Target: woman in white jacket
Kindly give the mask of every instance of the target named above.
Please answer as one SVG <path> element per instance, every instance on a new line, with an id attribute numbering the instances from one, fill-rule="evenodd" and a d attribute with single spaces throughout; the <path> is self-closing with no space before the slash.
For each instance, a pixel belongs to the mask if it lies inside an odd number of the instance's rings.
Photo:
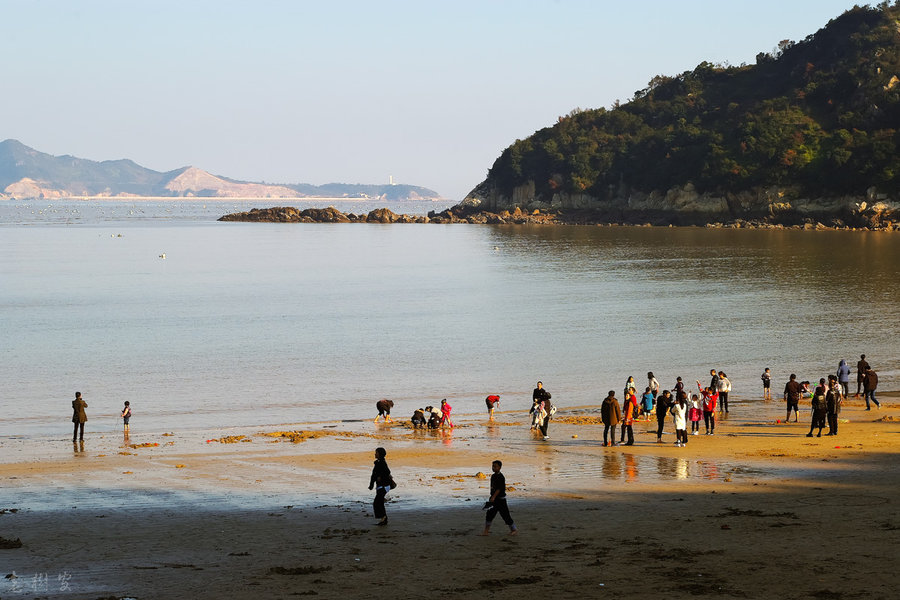
<path id="1" fill-rule="evenodd" d="M 675 446 L 682 447 L 687 444 L 686 418 L 688 407 L 687 402 L 682 394 L 671 408 L 671 412 L 674 418 L 674 423 L 676 431 L 676 439 Z"/>
<path id="2" fill-rule="evenodd" d="M 724 372 L 720 371 L 718 374 L 719 378 L 717 386 L 717 391 L 719 395 L 719 412 L 728 413 L 728 396 L 732 386 L 730 381 Z"/>

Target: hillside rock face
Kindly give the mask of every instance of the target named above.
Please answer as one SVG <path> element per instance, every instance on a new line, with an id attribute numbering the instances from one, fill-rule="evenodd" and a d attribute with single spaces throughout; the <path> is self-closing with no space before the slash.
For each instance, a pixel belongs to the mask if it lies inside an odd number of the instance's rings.
<path id="1" fill-rule="evenodd" d="M 234 182 L 218 177 L 196 167 L 189 167 L 182 173 L 167 183 L 164 188 L 180 196 L 211 195 L 220 198 L 293 198 L 298 196 L 297 192 L 287 187 L 262 184 Z"/>
<path id="2" fill-rule="evenodd" d="M 818 221 L 829 226 L 889 228 L 900 219 L 900 203 L 870 188 L 865 197 L 851 196 L 811 198 L 798 197 L 790 190 L 775 187 L 722 195 L 697 192 L 690 183 L 664 192 L 656 191 L 648 193 L 622 188 L 610 199 L 598 199 L 586 194 L 556 193 L 548 200 L 537 197 L 533 181 L 514 188 L 510 197 L 500 193 L 485 181 L 466 196 L 463 201 L 451 210 L 460 215 L 480 213 L 527 212 L 539 211 L 558 215 L 579 214 L 581 220 L 596 222 L 649 223 L 660 225 L 699 225 L 748 221 L 789 226 Z"/>

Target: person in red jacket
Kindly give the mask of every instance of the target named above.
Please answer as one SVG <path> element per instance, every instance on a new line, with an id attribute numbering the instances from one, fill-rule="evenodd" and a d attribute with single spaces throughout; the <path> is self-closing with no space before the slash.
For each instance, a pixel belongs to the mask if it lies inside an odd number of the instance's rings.
<path id="1" fill-rule="evenodd" d="M 638 405 L 636 396 L 633 388 L 626 388 L 625 393 L 625 398 L 623 403 L 622 418 L 622 426 L 621 431 L 620 444 L 624 442 L 627 433 L 628 441 L 625 445 L 634 445 L 633 423 L 638 411 Z"/>
<path id="2" fill-rule="evenodd" d="M 699 380 L 696 381 L 702 397 L 702 403 L 704 420 L 706 431 L 706 435 L 714 435 L 715 423 L 715 413 L 718 400 L 718 395 L 717 391 L 710 387 L 704 388 L 701 385 Z"/>

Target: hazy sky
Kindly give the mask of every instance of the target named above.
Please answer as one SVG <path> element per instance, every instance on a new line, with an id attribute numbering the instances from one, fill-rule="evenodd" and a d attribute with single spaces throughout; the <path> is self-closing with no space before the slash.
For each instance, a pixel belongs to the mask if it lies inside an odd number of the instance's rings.
<path id="1" fill-rule="evenodd" d="M 129 158 L 146 167 L 163 172 L 189 165 L 241 180 L 295 183 L 376 183 L 394 181 L 429 187 L 452 199 L 459 199 L 480 182 L 503 148 L 550 124 L 574 108 L 608 107 L 617 99 L 627 101 L 656 74 L 676 75 L 703 62 L 753 63 L 758 52 L 772 50 L 781 39 L 801 40 L 855 4 L 850 0 L 705 0 L 411 1 L 121 0 L 0 0 L 0 82 L 0 139 L 14 138 L 41 151 L 98 160 Z"/>

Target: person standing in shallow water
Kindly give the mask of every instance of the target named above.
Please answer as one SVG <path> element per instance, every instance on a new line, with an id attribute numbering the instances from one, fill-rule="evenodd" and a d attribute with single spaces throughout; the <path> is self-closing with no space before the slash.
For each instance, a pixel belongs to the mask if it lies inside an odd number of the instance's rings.
<path id="1" fill-rule="evenodd" d="M 84 425 L 87 420 L 85 409 L 89 405 L 83 400 L 81 392 L 75 392 L 75 399 L 72 403 L 73 411 L 72 421 L 74 425 L 73 438 L 73 442 L 79 439 L 83 441 L 84 431 Z"/>
<path id="2" fill-rule="evenodd" d="M 536 402 L 542 405 L 546 414 L 542 420 L 539 428 L 544 440 L 549 439 L 548 431 L 549 425 L 549 421 L 551 417 L 551 402 L 550 404 L 551 395 L 543 386 L 542 382 L 538 380 L 536 387 L 533 391 L 533 403 Z"/>
<path id="3" fill-rule="evenodd" d="M 761 376 L 761 379 L 763 384 L 764 396 L 764 400 L 771 400 L 771 375 L 770 370 L 767 366 Z"/>
<path id="4" fill-rule="evenodd" d="M 385 460 L 386 450 L 382 447 L 375 448 L 375 461 L 370 479 L 369 490 L 375 488 L 376 494 L 373 504 L 374 516 L 380 520 L 375 524 L 382 526 L 387 524 L 388 520 L 385 508 L 385 498 L 391 487 L 393 481 L 390 470 Z"/>
<path id="5" fill-rule="evenodd" d="M 501 473 L 502 463 L 499 459 L 492 462 L 492 469 L 493 473 L 491 477 L 490 490 L 490 496 L 484 507 L 488 509 L 486 516 L 484 529 L 481 535 L 486 536 L 490 534 L 490 528 L 493 520 L 498 513 L 509 528 L 509 535 L 517 535 L 517 528 L 509 512 L 506 497 L 506 489 L 505 476 Z"/>

